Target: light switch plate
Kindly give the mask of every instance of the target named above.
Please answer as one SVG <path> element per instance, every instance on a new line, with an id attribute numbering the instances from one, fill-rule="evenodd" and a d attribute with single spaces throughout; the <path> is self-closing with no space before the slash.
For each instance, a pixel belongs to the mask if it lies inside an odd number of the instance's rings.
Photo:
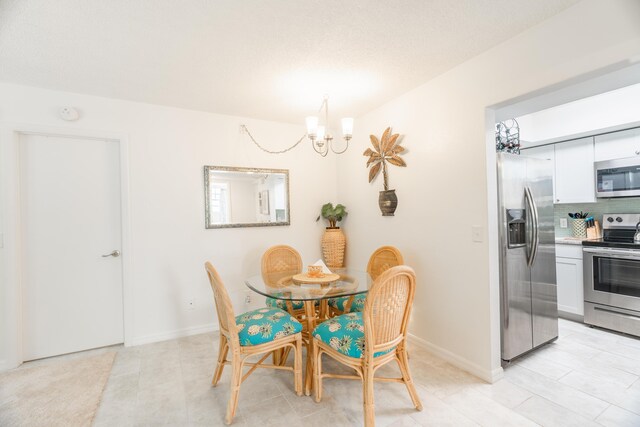
<path id="1" fill-rule="evenodd" d="M 475 242 L 482 242 L 483 240 L 483 227 L 479 226 L 472 226 L 472 241 Z"/>
<path id="2" fill-rule="evenodd" d="M 567 227 L 568 229 L 568 220 L 565 218 L 561 218 L 560 221 L 560 228 L 566 229 Z"/>

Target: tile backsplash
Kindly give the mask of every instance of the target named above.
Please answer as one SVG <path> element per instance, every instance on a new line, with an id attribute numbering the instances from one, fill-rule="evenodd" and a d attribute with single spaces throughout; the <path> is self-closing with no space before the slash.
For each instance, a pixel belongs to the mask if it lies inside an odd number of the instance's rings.
<path id="1" fill-rule="evenodd" d="M 554 205 L 554 220 L 556 237 L 568 237 L 572 235 L 571 228 L 571 220 L 568 216 L 568 213 L 581 212 L 587 212 L 602 224 L 602 218 L 605 213 L 638 213 L 640 218 L 640 198 L 636 197 L 634 198 L 623 198 L 601 199 L 596 203 L 570 204 L 558 204 Z M 560 228 L 560 218 L 568 218 L 568 228 Z"/>

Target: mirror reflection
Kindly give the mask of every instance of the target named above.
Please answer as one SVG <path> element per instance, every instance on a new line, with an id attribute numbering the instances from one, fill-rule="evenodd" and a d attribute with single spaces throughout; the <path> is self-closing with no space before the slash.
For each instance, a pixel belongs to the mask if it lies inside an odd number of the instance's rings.
<path id="1" fill-rule="evenodd" d="M 206 228 L 244 227 L 257 226 L 289 225 L 289 193 L 288 170 L 229 167 L 204 166 L 205 192 L 205 208 Z"/>

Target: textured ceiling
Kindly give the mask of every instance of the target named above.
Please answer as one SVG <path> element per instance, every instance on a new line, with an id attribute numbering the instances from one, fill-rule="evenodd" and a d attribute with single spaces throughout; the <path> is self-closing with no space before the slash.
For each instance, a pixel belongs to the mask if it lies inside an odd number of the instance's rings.
<path id="1" fill-rule="evenodd" d="M 0 80 L 42 87 L 221 113 L 292 122 L 300 122 L 319 107 L 325 92 L 331 96 L 330 106 L 335 115 L 357 116 L 504 41 L 574 4 L 578 0 L 406 0 L 398 1 L 368 0 L 67 0 L 0 0 Z"/>

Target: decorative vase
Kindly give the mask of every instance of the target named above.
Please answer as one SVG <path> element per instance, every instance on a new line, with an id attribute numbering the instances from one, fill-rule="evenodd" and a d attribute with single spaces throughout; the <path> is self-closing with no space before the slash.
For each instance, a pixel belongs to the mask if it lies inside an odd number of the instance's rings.
<path id="1" fill-rule="evenodd" d="M 572 233 L 574 237 L 579 238 L 585 238 L 587 237 L 586 226 L 584 219 L 577 219 L 572 221 Z"/>
<path id="2" fill-rule="evenodd" d="M 346 246 L 346 237 L 340 227 L 327 227 L 322 239 L 322 249 L 325 262 L 328 267 L 333 268 L 341 268 L 344 264 L 344 258 Z"/>
<path id="3" fill-rule="evenodd" d="M 379 192 L 379 206 L 383 216 L 393 216 L 398 204 L 398 199 L 395 190 L 386 190 Z"/>

